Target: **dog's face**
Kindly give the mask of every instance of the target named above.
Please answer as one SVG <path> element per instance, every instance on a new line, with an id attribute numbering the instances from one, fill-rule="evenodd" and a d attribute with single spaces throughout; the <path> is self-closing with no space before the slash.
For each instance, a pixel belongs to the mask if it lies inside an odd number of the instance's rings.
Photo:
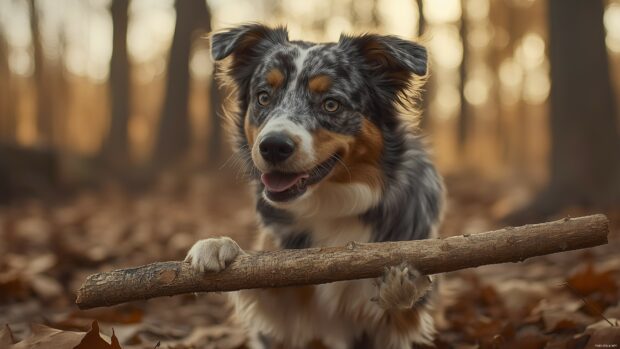
<path id="1" fill-rule="evenodd" d="M 382 185 L 381 159 L 384 145 L 384 133 L 395 120 L 395 107 L 404 90 L 408 89 L 413 75 L 426 75 L 426 50 L 420 45 L 391 36 L 366 35 L 357 37 L 342 36 L 338 43 L 317 44 L 298 41 L 289 41 L 286 28 L 270 28 L 260 25 L 246 25 L 211 35 L 212 54 L 215 60 L 228 59 L 224 69 L 225 78 L 236 88 L 238 113 L 232 116 L 241 152 L 247 150 L 251 155 L 252 165 L 259 171 L 265 197 L 272 202 L 290 202 L 326 182 L 361 182 L 377 189 Z"/>

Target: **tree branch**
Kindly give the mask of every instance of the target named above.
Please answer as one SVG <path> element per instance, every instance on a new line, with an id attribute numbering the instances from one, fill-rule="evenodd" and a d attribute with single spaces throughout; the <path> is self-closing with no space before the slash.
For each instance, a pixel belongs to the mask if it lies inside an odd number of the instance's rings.
<path id="1" fill-rule="evenodd" d="M 82 309 L 112 305 L 132 301 L 197 292 L 230 291 L 243 289 L 279 287 L 327 283 L 337 281 L 378 277 L 383 273 L 384 267 L 408 261 L 424 274 L 436 274 L 484 265 L 511 262 L 519 262 L 531 257 L 607 244 L 609 228 L 608 218 L 601 214 L 519 227 L 511 227 L 489 232 L 456 236 L 443 239 L 373 243 L 360 243 L 350 242 L 346 247 L 330 247 L 262 252 L 241 255 L 222 272 L 201 274 L 192 270 L 188 264 L 183 262 L 160 262 L 139 267 L 100 273 L 89 276 L 78 292 L 76 303 Z"/>

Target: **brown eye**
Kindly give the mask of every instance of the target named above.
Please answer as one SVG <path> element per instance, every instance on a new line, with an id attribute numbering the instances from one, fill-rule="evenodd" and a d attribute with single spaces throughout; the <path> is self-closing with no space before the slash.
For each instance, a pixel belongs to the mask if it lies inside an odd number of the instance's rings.
<path id="1" fill-rule="evenodd" d="M 323 109 L 327 112 L 332 113 L 338 111 L 340 107 L 340 103 L 337 101 L 333 99 L 326 99 L 323 103 Z"/>
<path id="2" fill-rule="evenodd" d="M 270 95 L 266 92 L 262 91 L 264 92 L 260 92 L 257 96 L 257 99 L 258 103 L 262 106 L 266 106 L 269 104 L 270 100 Z"/>

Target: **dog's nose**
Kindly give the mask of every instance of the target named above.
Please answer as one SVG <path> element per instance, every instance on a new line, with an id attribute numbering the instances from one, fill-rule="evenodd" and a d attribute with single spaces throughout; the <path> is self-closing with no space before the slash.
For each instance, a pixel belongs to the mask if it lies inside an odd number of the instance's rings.
<path id="1" fill-rule="evenodd" d="M 282 162 L 289 158 L 293 153 L 295 149 L 295 144 L 291 138 L 283 133 L 269 133 L 261 141 L 259 145 L 259 149 L 262 157 L 268 162 L 274 164 Z"/>

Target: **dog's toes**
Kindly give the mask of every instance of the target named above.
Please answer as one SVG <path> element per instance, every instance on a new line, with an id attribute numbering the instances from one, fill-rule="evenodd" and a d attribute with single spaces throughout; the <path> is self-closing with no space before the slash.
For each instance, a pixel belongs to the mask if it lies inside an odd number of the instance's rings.
<path id="1" fill-rule="evenodd" d="M 410 308 L 423 296 L 427 293 L 431 285 L 431 279 L 408 265 L 404 263 L 400 265 L 387 268 L 378 286 L 377 304 L 385 309 L 406 309 Z"/>
<path id="2" fill-rule="evenodd" d="M 243 252 L 235 241 L 227 237 L 223 237 L 219 238 L 213 238 L 201 240 L 195 243 L 189 251 L 185 259 L 185 261 L 190 263 L 193 269 L 203 272 L 218 272 L 226 268 L 237 256 Z"/>

